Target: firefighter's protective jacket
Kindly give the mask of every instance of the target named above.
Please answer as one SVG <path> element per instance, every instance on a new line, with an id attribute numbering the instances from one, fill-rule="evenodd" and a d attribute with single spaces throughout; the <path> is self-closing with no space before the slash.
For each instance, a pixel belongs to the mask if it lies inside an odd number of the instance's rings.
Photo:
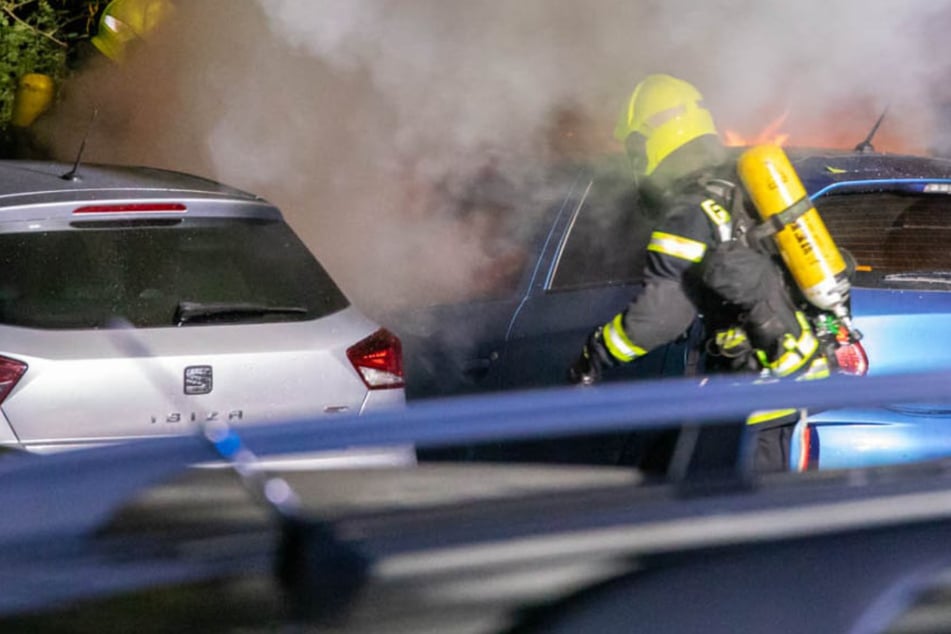
<path id="1" fill-rule="evenodd" d="M 747 244 L 744 236 L 751 223 L 742 206 L 742 193 L 731 168 L 722 168 L 716 172 L 695 173 L 681 179 L 662 195 L 659 202 L 665 209 L 649 240 L 643 290 L 632 299 L 627 307 L 589 338 L 589 354 L 596 354 L 602 365 L 612 366 L 632 361 L 684 334 L 698 316 L 704 320 L 704 371 L 761 371 L 764 367 L 776 378 L 800 374 L 812 378 L 828 374 L 828 367 L 819 350 L 819 343 L 805 317 L 797 311 L 784 282 L 782 270 L 765 248 Z M 761 420 L 751 419 L 751 423 L 777 420 L 775 411 Z"/>

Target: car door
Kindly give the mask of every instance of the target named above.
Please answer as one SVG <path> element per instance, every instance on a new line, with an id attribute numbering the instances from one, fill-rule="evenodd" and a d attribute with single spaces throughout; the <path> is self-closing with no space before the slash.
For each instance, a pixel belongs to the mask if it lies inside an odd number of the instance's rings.
<path id="1" fill-rule="evenodd" d="M 557 235 L 547 246 L 540 269 L 516 315 L 506 342 L 501 382 L 503 388 L 536 387 L 565 384 L 568 366 L 577 358 L 589 333 L 618 313 L 641 288 L 643 258 L 653 222 L 639 203 L 627 171 L 615 169 L 591 170 L 566 205 L 570 212 L 556 229 Z M 683 373 L 683 344 L 674 344 L 655 351 L 637 363 L 606 373 L 605 380 Z"/>

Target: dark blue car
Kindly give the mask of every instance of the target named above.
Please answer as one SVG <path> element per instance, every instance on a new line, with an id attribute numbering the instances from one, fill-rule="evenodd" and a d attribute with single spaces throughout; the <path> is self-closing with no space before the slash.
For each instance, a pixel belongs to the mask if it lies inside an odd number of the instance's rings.
<path id="1" fill-rule="evenodd" d="M 619 157 L 590 166 L 558 169 L 534 184 L 536 194 L 509 205 L 490 204 L 507 264 L 519 264 L 504 274 L 486 273 L 486 279 L 497 281 L 472 301 L 433 306 L 390 318 L 404 342 L 409 399 L 462 393 L 564 385 L 567 367 L 575 359 L 589 331 L 618 312 L 638 289 L 643 253 L 653 220 L 639 210 L 624 159 Z M 790 158 L 837 243 L 852 253 L 857 263 L 852 292 L 852 311 L 868 357 L 870 374 L 918 371 L 946 366 L 951 358 L 951 217 L 951 160 L 864 152 L 789 150 Z M 818 467 L 834 468 L 918 460 L 951 454 L 951 409 L 929 404 L 897 404 L 892 407 L 825 411 L 810 416 L 818 446 Z M 610 375 L 608 381 L 683 374 L 687 357 L 685 341 L 677 341 Z"/>

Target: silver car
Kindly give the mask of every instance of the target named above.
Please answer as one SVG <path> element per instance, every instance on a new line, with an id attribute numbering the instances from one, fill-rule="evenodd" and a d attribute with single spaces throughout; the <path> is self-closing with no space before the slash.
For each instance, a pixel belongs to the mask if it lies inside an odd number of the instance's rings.
<path id="1" fill-rule="evenodd" d="M 216 420 L 237 425 L 322 417 L 331 425 L 334 417 L 405 403 L 400 340 L 356 309 L 283 219 L 280 211 L 262 198 L 201 178 L 157 169 L 84 165 L 75 170 L 60 163 L 0 161 L 0 444 L 40 452 L 142 437 L 188 433 Z"/>

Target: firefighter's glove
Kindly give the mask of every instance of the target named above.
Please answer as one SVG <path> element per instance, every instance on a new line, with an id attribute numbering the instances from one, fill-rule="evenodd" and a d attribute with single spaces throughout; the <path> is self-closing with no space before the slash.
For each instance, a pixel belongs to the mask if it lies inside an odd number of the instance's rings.
<path id="1" fill-rule="evenodd" d="M 568 379 L 570 383 L 578 385 L 593 385 L 601 380 L 602 372 L 602 363 L 596 347 L 601 337 L 601 328 L 598 328 L 589 338 L 577 360 L 572 364 L 568 371 Z"/>
<path id="2" fill-rule="evenodd" d="M 794 378 L 798 380 L 812 380 L 829 376 L 829 365 L 827 359 L 820 349 L 820 343 L 804 314 L 798 311 L 794 314 L 799 324 L 800 332 L 798 336 L 786 332 L 778 343 L 777 349 L 770 357 L 762 350 L 755 351 L 762 365 L 775 378 Z"/>
<path id="3" fill-rule="evenodd" d="M 597 360 L 597 357 L 590 352 L 587 345 L 585 345 L 581 354 L 568 370 L 568 379 L 570 383 L 581 385 L 591 385 L 600 381 L 601 375 L 600 365 Z"/>
<path id="4" fill-rule="evenodd" d="M 717 331 L 714 337 L 708 340 L 706 344 L 706 351 L 709 356 L 718 358 L 720 365 L 731 371 L 740 372 L 760 369 L 755 355 L 753 347 L 744 329 L 740 327 L 734 327 L 729 329 Z"/>
<path id="5" fill-rule="evenodd" d="M 708 345 L 708 350 L 726 358 L 734 359 L 747 356 L 752 353 L 753 348 L 744 330 L 738 327 L 717 331 L 713 340 Z"/>
<path id="6" fill-rule="evenodd" d="M 796 378 L 795 381 L 803 381 L 828 378 L 831 374 L 830 365 L 828 359 L 823 353 L 816 356 Z"/>

